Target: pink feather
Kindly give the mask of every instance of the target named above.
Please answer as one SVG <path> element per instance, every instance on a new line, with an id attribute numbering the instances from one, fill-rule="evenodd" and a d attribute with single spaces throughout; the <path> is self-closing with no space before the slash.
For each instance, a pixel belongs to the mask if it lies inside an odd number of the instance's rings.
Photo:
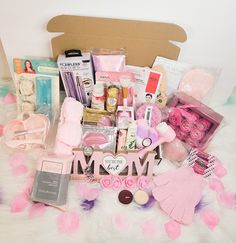
<path id="1" fill-rule="evenodd" d="M 209 210 L 207 211 L 202 211 L 200 214 L 200 216 L 202 220 L 208 227 L 208 228 L 212 230 L 217 226 L 219 222 L 219 218 L 217 214 L 214 212 Z"/>
<path id="2" fill-rule="evenodd" d="M 181 229 L 180 224 L 173 220 L 169 221 L 168 223 L 164 224 L 164 227 L 167 234 L 169 238 L 173 240 L 178 238 L 179 237 L 181 233 Z"/>
<path id="3" fill-rule="evenodd" d="M 149 220 L 145 220 L 141 226 L 143 235 L 148 238 L 151 239 L 151 238 L 155 238 L 157 236 L 158 232 L 158 226 L 156 220 L 152 219 L 147 219 Z"/>
<path id="4" fill-rule="evenodd" d="M 112 223 L 115 229 L 119 231 L 122 231 L 127 229 L 128 225 L 128 220 L 126 216 L 127 215 L 121 214 L 117 214 L 113 216 L 112 219 Z"/>
<path id="5" fill-rule="evenodd" d="M 29 211 L 29 216 L 28 214 L 29 219 L 33 219 L 33 218 L 41 216 L 45 213 L 46 207 L 43 203 L 33 203 L 30 208 Z"/>
<path id="6" fill-rule="evenodd" d="M 76 232 L 79 228 L 80 223 L 79 216 L 76 212 L 64 212 L 58 217 L 57 222 L 58 230 L 62 233 L 71 234 Z"/>
<path id="7" fill-rule="evenodd" d="M 11 211 L 12 213 L 16 213 L 24 211 L 24 210 L 28 205 L 29 202 L 25 196 L 26 195 L 21 194 L 16 196 L 15 197 L 11 203 L 10 205 Z"/>

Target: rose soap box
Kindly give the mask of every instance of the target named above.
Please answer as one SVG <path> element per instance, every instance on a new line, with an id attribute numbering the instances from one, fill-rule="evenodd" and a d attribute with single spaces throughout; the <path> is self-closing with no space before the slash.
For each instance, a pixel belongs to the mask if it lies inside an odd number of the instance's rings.
<path id="1" fill-rule="evenodd" d="M 177 138 L 186 143 L 192 147 L 196 147 L 202 149 L 206 148 L 207 145 L 212 138 L 217 129 L 223 120 L 223 116 L 219 114 L 204 104 L 190 96 L 182 92 L 177 92 L 173 97 L 168 103 L 168 106 L 170 109 L 169 115 L 167 123 L 172 126 L 176 133 Z"/>

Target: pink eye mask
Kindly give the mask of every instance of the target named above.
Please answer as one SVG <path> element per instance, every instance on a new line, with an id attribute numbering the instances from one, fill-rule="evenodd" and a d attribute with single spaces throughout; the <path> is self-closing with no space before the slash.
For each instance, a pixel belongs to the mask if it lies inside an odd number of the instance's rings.
<path id="1" fill-rule="evenodd" d="M 50 122 L 48 118 L 44 115 L 40 114 L 36 114 L 22 113 L 18 119 L 10 121 L 9 123 L 5 125 L 3 133 L 4 139 L 5 144 L 10 147 L 12 148 L 16 148 L 24 150 L 28 150 L 32 148 L 43 147 L 45 146 L 45 141 L 49 130 L 50 124 Z"/>

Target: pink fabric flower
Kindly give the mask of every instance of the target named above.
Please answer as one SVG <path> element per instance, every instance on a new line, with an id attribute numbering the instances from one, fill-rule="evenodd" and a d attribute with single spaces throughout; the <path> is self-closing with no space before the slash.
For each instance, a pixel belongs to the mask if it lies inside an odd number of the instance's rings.
<path id="1" fill-rule="evenodd" d="M 120 177 L 118 176 L 114 177 L 113 178 L 112 188 L 115 190 L 116 190 L 120 189 L 122 186 L 122 181 Z"/>
<path id="2" fill-rule="evenodd" d="M 138 188 L 143 190 L 149 188 L 150 184 L 150 179 L 146 176 L 140 176 L 137 181 L 137 186 L 140 187 Z"/>
<path id="3" fill-rule="evenodd" d="M 104 188 L 111 188 L 113 184 L 113 180 L 112 176 L 104 176 L 100 181 L 100 185 Z"/>
<path id="4" fill-rule="evenodd" d="M 136 179 L 134 177 L 130 176 L 126 177 L 123 181 L 123 184 L 125 188 L 130 189 L 135 187 L 136 185 Z"/>

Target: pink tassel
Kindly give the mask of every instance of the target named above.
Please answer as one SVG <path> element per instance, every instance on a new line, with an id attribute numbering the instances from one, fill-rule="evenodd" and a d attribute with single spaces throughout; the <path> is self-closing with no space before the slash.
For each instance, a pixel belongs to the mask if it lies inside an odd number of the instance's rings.
<path id="1" fill-rule="evenodd" d="M 43 203 L 33 203 L 29 210 L 29 219 L 33 219 L 33 218 L 41 216 L 45 213 L 46 207 Z"/>
<path id="2" fill-rule="evenodd" d="M 16 213 L 24 211 L 24 210 L 27 206 L 29 202 L 28 201 L 26 197 L 22 194 L 21 195 L 17 195 L 13 200 L 14 201 L 12 201 L 10 206 L 11 210 L 12 213 Z"/>
<path id="3" fill-rule="evenodd" d="M 145 221 L 144 222 L 141 226 L 143 235 L 148 238 L 151 239 L 156 237 L 158 232 L 158 226 L 155 220 L 151 219 L 149 219 Z"/>
<path id="4" fill-rule="evenodd" d="M 78 229 L 80 224 L 79 215 L 75 212 L 64 212 L 58 217 L 57 222 L 58 230 L 62 233 L 70 234 L 75 233 Z"/>
<path id="5" fill-rule="evenodd" d="M 202 211 L 200 214 L 200 216 L 203 222 L 207 225 L 209 229 L 213 230 L 218 224 L 219 223 L 219 219 L 218 215 L 216 215 L 213 211 L 209 211 L 209 210 L 207 211 Z"/>
<path id="6" fill-rule="evenodd" d="M 126 216 L 122 214 L 118 214 L 116 215 L 115 215 L 112 217 L 112 221 L 113 225 L 116 230 L 121 231 L 126 230 L 128 227 L 128 220 Z"/>
<path id="7" fill-rule="evenodd" d="M 234 193 L 222 191 L 222 192 L 219 193 L 217 199 L 218 197 L 218 200 L 222 206 L 229 208 L 234 208 L 236 205 L 236 198 Z"/>
<path id="8" fill-rule="evenodd" d="M 169 238 L 173 240 L 178 238 L 179 237 L 181 233 L 181 229 L 180 224 L 173 220 L 169 221 L 168 223 L 164 224 L 164 227 L 167 234 Z"/>

